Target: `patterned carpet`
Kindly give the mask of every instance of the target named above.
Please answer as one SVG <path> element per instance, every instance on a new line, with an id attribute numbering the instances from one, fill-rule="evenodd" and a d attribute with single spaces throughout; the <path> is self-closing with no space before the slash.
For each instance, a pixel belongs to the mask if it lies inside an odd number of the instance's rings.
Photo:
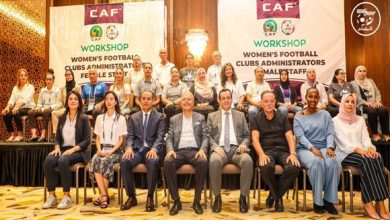
<path id="1" fill-rule="evenodd" d="M 75 189 L 71 190 L 74 206 L 67 210 L 59 210 L 55 209 L 45 210 L 40 209 L 43 203 L 43 187 L 22 187 L 0 186 L 0 219 L 123 219 L 127 218 L 138 219 L 189 219 L 193 220 L 204 219 L 227 219 L 231 220 L 236 219 L 313 219 L 360 219 L 364 218 L 360 196 L 360 193 L 355 192 L 354 205 L 355 210 L 353 214 L 349 214 L 349 203 L 346 204 L 347 212 L 336 216 L 332 216 L 328 214 L 321 215 L 315 214 L 312 210 L 312 199 L 310 190 L 307 194 L 307 201 L 308 211 L 304 212 L 303 211 L 295 212 L 295 202 L 290 195 L 289 199 L 284 198 L 285 212 L 281 213 L 275 213 L 273 209 L 263 209 L 254 212 L 253 207 L 257 205 L 257 200 L 253 198 L 251 193 L 251 206 L 250 211 L 246 214 L 242 214 L 238 212 L 238 200 L 239 190 L 229 191 L 223 191 L 222 199 L 223 201 L 222 212 L 217 214 L 213 213 L 210 208 L 206 209 L 203 215 L 196 215 L 191 208 L 193 194 L 193 190 L 186 191 L 180 190 L 181 199 L 183 203 L 183 209 L 177 216 L 171 217 L 165 205 L 165 200 L 162 189 L 159 192 L 159 206 L 155 212 L 149 213 L 144 212 L 146 196 L 146 190 L 137 190 L 138 206 L 126 211 L 120 211 L 117 201 L 117 192 L 115 188 L 110 188 L 111 203 L 107 209 L 95 208 L 91 202 L 83 206 L 83 190 L 80 188 L 80 205 L 75 205 Z M 262 207 L 264 207 L 264 202 L 269 192 L 262 191 Z M 300 210 L 302 209 L 303 193 L 299 191 Z M 88 189 L 87 196 L 92 197 L 93 193 L 92 189 Z M 335 207 L 341 212 L 341 204 Z M 62 193 L 57 193 L 58 198 L 61 198 Z M 345 197 L 349 202 L 349 192 Z M 338 196 L 341 200 L 341 191 Z"/>

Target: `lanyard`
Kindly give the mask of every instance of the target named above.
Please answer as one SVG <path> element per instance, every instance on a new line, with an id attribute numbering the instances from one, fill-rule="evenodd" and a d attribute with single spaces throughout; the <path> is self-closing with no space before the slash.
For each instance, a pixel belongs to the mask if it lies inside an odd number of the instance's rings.
<path id="1" fill-rule="evenodd" d="M 284 98 L 286 98 L 284 92 L 284 90 L 280 84 L 279 85 L 279 86 L 282 92 Z M 291 90 L 289 86 L 288 91 L 289 89 L 289 94 L 288 98 L 290 99 L 291 95 Z"/>
<path id="2" fill-rule="evenodd" d="M 111 129 L 110 142 L 112 142 L 113 136 L 113 127 L 115 122 L 116 114 L 117 113 L 114 113 L 114 117 Z M 105 132 L 104 126 L 105 118 L 106 114 L 104 114 L 103 117 L 103 139 L 105 142 L 105 134 L 104 130 Z"/>
<path id="3" fill-rule="evenodd" d="M 91 98 L 92 87 L 93 85 L 91 84 L 90 83 L 91 87 L 89 89 L 89 98 Z M 94 94 L 93 99 L 96 95 L 97 86 L 99 84 L 94 85 L 95 87 L 94 90 Z"/>

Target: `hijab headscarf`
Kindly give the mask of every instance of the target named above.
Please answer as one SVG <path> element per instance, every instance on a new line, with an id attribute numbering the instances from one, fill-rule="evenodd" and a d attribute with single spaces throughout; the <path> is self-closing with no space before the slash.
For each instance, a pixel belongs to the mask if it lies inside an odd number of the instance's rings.
<path id="1" fill-rule="evenodd" d="M 368 91 L 372 96 L 374 100 L 376 96 L 374 87 L 372 83 L 365 77 L 363 80 L 359 79 L 358 74 L 358 70 L 362 68 L 366 69 L 366 67 L 361 65 L 357 67 L 356 67 L 354 76 L 355 80 L 359 86 L 360 87 L 363 89 L 367 91 Z"/>
<path id="2" fill-rule="evenodd" d="M 289 74 L 287 70 L 281 70 L 279 74 L 280 76 L 280 84 L 283 89 L 288 89 L 290 87 L 289 80 Z M 281 76 L 282 72 L 286 72 L 287 74 L 287 79 L 284 83 L 281 79 Z"/>
<path id="3" fill-rule="evenodd" d="M 72 91 L 76 84 L 74 77 L 74 74 L 72 70 L 66 70 L 65 74 L 66 72 L 70 72 L 72 75 L 72 80 L 70 81 L 66 81 L 66 86 L 65 84 L 66 90 L 66 94 L 67 94 L 71 91 Z"/>
<path id="4" fill-rule="evenodd" d="M 347 113 L 344 106 L 347 98 L 352 96 L 355 101 L 356 104 L 356 100 L 355 97 L 351 94 L 350 93 L 342 96 L 341 102 L 339 110 L 339 112 L 336 117 L 337 117 L 342 121 L 346 123 L 351 124 L 357 121 L 358 119 L 358 117 L 356 113 L 356 108 L 354 108 L 352 112 L 348 113 L 348 111 Z"/>
<path id="5" fill-rule="evenodd" d="M 195 91 L 201 95 L 204 99 L 209 99 L 213 98 L 213 92 L 212 87 L 213 89 L 214 84 L 208 81 L 206 76 L 205 79 L 201 81 L 199 79 L 199 72 L 203 71 L 205 74 L 206 72 L 204 68 L 199 68 L 197 71 L 197 79 L 195 83 Z"/>

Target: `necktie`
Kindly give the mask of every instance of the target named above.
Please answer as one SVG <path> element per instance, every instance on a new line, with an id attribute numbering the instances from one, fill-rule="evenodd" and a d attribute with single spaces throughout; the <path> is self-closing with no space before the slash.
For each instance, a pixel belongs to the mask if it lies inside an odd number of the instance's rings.
<path id="1" fill-rule="evenodd" d="M 230 113 L 229 112 L 225 112 L 225 119 L 224 136 L 224 150 L 227 152 L 231 151 L 230 150 L 230 126 L 229 121 L 230 123 L 229 116 Z"/>
<path id="2" fill-rule="evenodd" d="M 147 128 L 148 118 L 148 114 L 146 113 L 144 117 L 145 117 L 145 119 L 143 125 L 143 133 L 142 135 L 143 139 L 143 143 L 142 150 L 146 145 L 146 141 L 145 143 L 146 135 Z"/>

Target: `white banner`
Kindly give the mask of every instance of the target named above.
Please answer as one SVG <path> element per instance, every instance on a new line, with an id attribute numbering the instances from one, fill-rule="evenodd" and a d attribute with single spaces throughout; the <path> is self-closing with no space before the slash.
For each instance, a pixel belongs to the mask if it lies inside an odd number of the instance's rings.
<path id="1" fill-rule="evenodd" d="M 242 81 L 254 81 L 254 69 L 258 66 L 263 66 L 266 71 L 265 80 L 270 81 L 279 80 L 279 69 L 289 69 L 290 79 L 294 81 L 301 81 L 306 79 L 306 68 L 315 68 L 317 75 L 317 81 L 327 85 L 331 83 L 334 71 L 339 68 L 345 69 L 346 64 L 345 57 L 344 5 L 344 1 L 336 0 L 258 0 L 237 1 L 233 0 L 219 0 L 218 11 L 218 26 L 219 46 L 224 62 L 231 62 L 235 67 L 236 72 Z"/>
<path id="2" fill-rule="evenodd" d="M 75 74 L 75 79 L 78 84 L 84 84 L 89 82 L 88 75 L 88 68 L 94 68 L 98 69 L 99 77 L 99 81 L 111 83 L 113 80 L 113 74 L 118 67 L 123 68 L 127 75 L 132 65 L 132 59 L 134 55 L 140 55 L 143 62 L 150 62 L 153 64 L 159 63 L 159 49 L 165 47 L 165 12 L 164 1 L 148 1 L 146 2 L 138 2 L 128 3 L 55 7 L 50 7 L 50 67 L 54 69 L 56 77 L 56 85 L 61 86 L 65 85 L 64 69 L 72 69 Z"/>

